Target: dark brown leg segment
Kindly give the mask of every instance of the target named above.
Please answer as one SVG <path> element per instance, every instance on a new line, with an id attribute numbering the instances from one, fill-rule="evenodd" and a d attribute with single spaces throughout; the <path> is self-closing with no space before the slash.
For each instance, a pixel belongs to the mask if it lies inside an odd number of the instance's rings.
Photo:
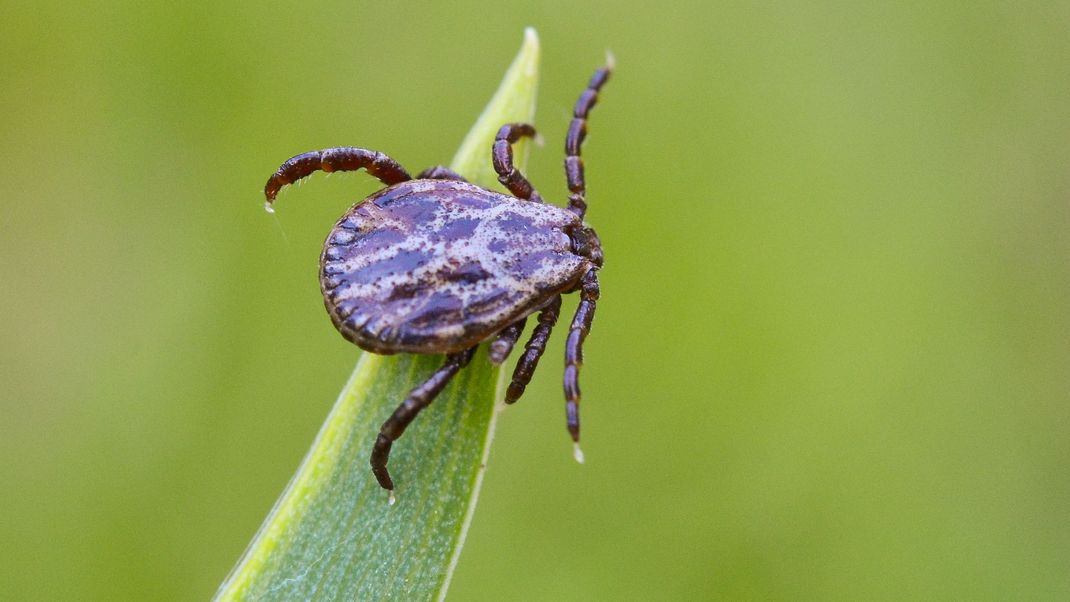
<path id="1" fill-rule="evenodd" d="M 569 209 L 575 213 L 582 219 L 586 211 L 586 188 L 583 163 L 581 157 L 581 147 L 586 135 L 586 125 L 589 112 L 597 103 L 599 91 L 611 74 L 612 63 L 595 72 L 588 85 L 577 101 L 574 110 L 574 117 L 570 123 L 566 140 L 566 149 L 565 170 L 569 191 Z"/>
<path id="2" fill-rule="evenodd" d="M 381 486 L 388 490 L 393 490 L 394 485 L 387 469 L 387 464 L 392 445 L 403 433 L 419 412 L 431 403 L 459 370 L 469 363 L 476 349 L 475 347 L 468 350 L 447 355 L 444 365 L 433 374 L 424 382 L 413 389 L 405 400 L 383 424 L 374 446 L 370 460 L 373 473 Z"/>
<path id="3" fill-rule="evenodd" d="M 338 171 L 354 171 L 362 168 L 388 186 L 411 179 L 408 173 L 394 160 L 380 152 L 354 147 L 339 147 L 299 154 L 289 159 L 269 178 L 264 191 L 269 204 L 273 202 L 282 187 L 295 182 L 317 171 L 331 172 Z"/>
<path id="4" fill-rule="evenodd" d="M 536 202 L 542 202 L 542 198 L 533 188 L 529 181 L 514 167 L 512 144 L 516 142 L 523 137 L 534 137 L 536 133 L 535 129 L 531 124 L 516 123 L 503 125 L 500 129 L 493 144 L 492 157 L 494 168 L 499 175 L 498 179 L 515 197 Z"/>
<path id="5" fill-rule="evenodd" d="M 551 332 L 557 320 L 560 311 L 561 299 L 559 294 L 539 313 L 538 321 L 526 346 L 525 352 L 519 360 L 513 374 L 512 381 L 507 390 L 505 403 L 513 403 L 521 397 L 532 377 L 539 360 L 543 353 Z"/>
<path id="6" fill-rule="evenodd" d="M 590 330 L 600 292 L 596 271 L 591 269 L 584 276 L 581 282 L 581 300 L 574 315 L 566 342 L 564 381 L 564 390 L 566 401 L 567 426 L 574 442 L 579 443 L 580 426 L 578 405 L 581 395 L 578 380 L 578 373 L 583 361 L 582 348 L 583 343 Z"/>
<path id="7" fill-rule="evenodd" d="M 491 344 L 489 350 L 489 359 L 495 365 L 499 365 L 505 361 L 515 345 L 526 324 L 526 317 L 525 317 L 502 330 Z"/>
<path id="8" fill-rule="evenodd" d="M 462 181 L 467 182 L 465 178 L 459 174 L 442 165 L 438 165 L 427 169 L 417 175 L 415 179 L 436 179 Z"/>

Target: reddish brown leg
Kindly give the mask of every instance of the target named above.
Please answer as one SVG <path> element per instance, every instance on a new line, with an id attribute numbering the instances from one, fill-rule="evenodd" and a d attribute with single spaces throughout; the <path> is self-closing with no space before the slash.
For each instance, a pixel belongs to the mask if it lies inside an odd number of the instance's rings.
<path id="1" fill-rule="evenodd" d="M 521 397 L 532 377 L 539 360 L 543 353 L 553 327 L 557 320 L 561 304 L 561 298 L 559 294 L 539 313 L 538 321 L 526 346 L 526 350 L 519 360 L 513 374 L 512 381 L 507 390 L 505 403 L 513 403 Z"/>
<path id="2" fill-rule="evenodd" d="M 515 345 L 526 324 L 526 317 L 525 317 L 502 330 L 491 344 L 489 350 L 489 359 L 495 365 L 499 365 L 505 361 Z"/>
<path id="3" fill-rule="evenodd" d="M 317 151 L 307 152 L 290 158 L 269 178 L 264 191 L 269 204 L 273 202 L 282 187 L 295 182 L 317 171 L 331 172 L 336 171 L 353 171 L 363 168 L 387 186 L 412 179 L 408 173 L 394 160 L 380 152 L 352 147 L 339 147 Z"/>
<path id="4" fill-rule="evenodd" d="M 578 405 L 581 395 L 578 379 L 578 373 L 583 361 L 582 346 L 585 339 L 590 330 L 600 292 L 596 271 L 592 269 L 585 274 L 581 282 L 581 300 L 574 315 L 566 342 L 564 381 L 564 390 L 566 401 L 567 426 L 573 440 L 578 446 L 580 431 L 580 425 Z M 577 446 L 577 460 L 582 461 L 582 455 Z"/>
<path id="5" fill-rule="evenodd" d="M 499 175 L 498 179 L 515 197 L 536 202 L 542 202 L 542 198 L 533 188 L 529 181 L 514 167 L 512 144 L 516 142 L 523 137 L 534 137 L 536 133 L 535 129 L 531 124 L 516 123 L 503 125 L 498 132 L 492 150 L 492 157 L 494 168 Z"/>
<path id="6" fill-rule="evenodd" d="M 588 85 L 577 101 L 574 110 L 574 116 L 569 127 L 566 140 L 566 150 L 565 169 L 568 186 L 570 191 L 569 200 L 569 209 L 578 215 L 582 220 L 586 211 L 586 188 L 583 163 L 581 157 L 581 147 L 586 135 L 586 125 L 589 112 L 595 105 L 598 99 L 599 90 L 609 78 L 612 67 L 611 63 L 595 72 Z"/>
<path id="7" fill-rule="evenodd" d="M 453 376 L 471 360 L 476 347 L 467 350 L 447 355 L 444 365 L 433 374 L 424 382 L 413 389 L 405 400 L 383 424 L 374 446 L 370 460 L 373 473 L 381 486 L 388 490 L 393 490 L 394 485 L 387 469 L 387 463 L 393 442 L 397 440 L 421 410 L 428 406 L 446 386 Z"/>
<path id="8" fill-rule="evenodd" d="M 427 169 L 419 173 L 416 177 L 416 179 L 436 179 L 462 181 L 466 182 L 467 181 L 464 177 L 444 166 L 439 165 Z"/>

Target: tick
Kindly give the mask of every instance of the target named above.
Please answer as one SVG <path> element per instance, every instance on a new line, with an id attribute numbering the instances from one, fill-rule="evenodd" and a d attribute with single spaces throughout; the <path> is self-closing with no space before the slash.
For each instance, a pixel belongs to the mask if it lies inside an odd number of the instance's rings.
<path id="1" fill-rule="evenodd" d="M 445 354 L 445 363 L 423 383 L 413 389 L 381 427 L 369 461 L 380 486 L 392 491 L 395 487 L 387 468 L 391 447 L 421 410 L 429 405 L 457 372 L 470 362 L 479 344 L 490 341 L 489 360 L 498 365 L 506 359 L 523 331 L 528 316 L 537 313 L 537 323 L 516 366 L 505 399 L 508 404 L 518 400 L 529 383 L 559 315 L 562 294 L 578 292 L 581 296 L 566 339 L 564 382 L 567 428 L 574 442 L 576 459 L 581 462 L 578 371 L 582 363 L 582 346 L 592 323 L 599 294 L 598 271 L 603 266 L 603 253 L 596 232 L 583 221 L 587 206 L 581 147 L 587 132 L 587 118 L 613 68 L 611 62 L 596 72 L 577 101 L 566 138 L 564 166 L 569 192 L 567 208 L 548 205 L 514 165 L 512 144 L 537 132 L 531 124 L 515 123 L 502 125 L 490 151 L 497 177 L 512 196 L 470 184 L 463 177 L 442 166 L 431 167 L 413 178 L 395 161 L 381 152 L 352 147 L 341 147 L 303 153 L 288 159 L 268 180 L 264 191 L 269 209 L 281 188 L 317 172 L 365 170 L 387 186 L 351 207 L 330 230 L 320 257 L 320 284 L 328 314 L 342 336 L 365 351 L 382 354 L 406 353 Z"/>

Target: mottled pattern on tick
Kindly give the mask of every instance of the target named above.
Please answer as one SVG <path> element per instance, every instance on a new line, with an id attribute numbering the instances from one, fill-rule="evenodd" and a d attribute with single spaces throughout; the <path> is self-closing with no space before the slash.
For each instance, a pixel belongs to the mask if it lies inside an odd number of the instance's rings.
<path id="1" fill-rule="evenodd" d="M 442 180 L 412 180 L 388 187 L 351 208 L 331 230 L 321 258 L 321 283 L 328 312 L 342 334 L 361 348 L 379 353 L 411 352 L 434 353 L 460 351 L 489 338 L 513 322 L 541 308 L 554 294 L 573 288 L 590 266 L 589 260 L 573 253 L 567 231 L 582 224 L 576 214 L 554 206 L 517 199 L 462 182 Z"/>

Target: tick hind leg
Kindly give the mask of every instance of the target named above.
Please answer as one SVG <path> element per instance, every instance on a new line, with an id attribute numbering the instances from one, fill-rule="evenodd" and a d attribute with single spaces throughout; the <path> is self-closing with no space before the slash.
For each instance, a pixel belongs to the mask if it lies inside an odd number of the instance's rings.
<path id="1" fill-rule="evenodd" d="M 561 304 L 561 298 L 559 294 L 539 313 L 538 323 L 534 328 L 524 353 L 519 360 L 513 374 L 512 380 L 507 390 L 505 399 L 506 403 L 513 403 L 521 397 L 530 381 L 537 366 L 539 360 L 543 354 L 551 332 L 557 320 Z"/>
<path id="2" fill-rule="evenodd" d="M 394 485 L 387 469 L 387 465 L 392 445 L 403 433 L 416 416 L 436 398 L 458 371 L 470 362 L 476 347 L 467 350 L 447 355 L 444 364 L 424 382 L 413 389 L 404 401 L 383 424 L 372 451 L 370 462 L 373 473 L 382 488 L 393 491 Z"/>
<path id="3" fill-rule="evenodd" d="M 564 390 L 566 401 L 567 428 L 576 446 L 575 453 L 577 461 L 583 463 L 583 456 L 579 446 L 580 425 L 579 412 L 579 403 L 581 395 L 578 379 L 578 374 L 583 361 L 582 348 L 583 342 L 590 331 L 595 312 L 596 304 L 600 293 L 596 270 L 589 270 L 582 279 L 580 286 L 581 299 L 573 318 L 566 343 L 564 382 Z"/>
<path id="4" fill-rule="evenodd" d="M 283 186 L 293 183 L 318 171 L 330 172 L 339 171 L 354 171 L 362 168 L 385 184 L 391 185 L 412 179 L 406 170 L 394 160 L 383 153 L 366 149 L 351 147 L 339 147 L 303 153 L 290 158 L 269 178 L 264 190 L 267 203 L 272 203 Z"/>
<path id="5" fill-rule="evenodd" d="M 450 180 L 468 182 L 463 176 L 444 166 L 439 165 L 427 169 L 423 171 L 416 176 L 416 179 L 433 179 Z"/>
<path id="6" fill-rule="evenodd" d="M 532 125 L 524 123 L 514 123 L 504 125 L 500 128 L 492 148 L 492 159 L 495 170 L 498 174 L 498 179 L 515 197 L 536 202 L 542 202 L 541 196 L 537 193 L 529 182 L 514 165 L 512 144 L 516 143 L 521 137 L 536 137 L 536 130 Z"/>
<path id="7" fill-rule="evenodd" d="M 574 108 L 574 116 L 570 123 L 566 140 L 566 150 L 565 169 L 568 187 L 570 191 L 569 200 L 569 209 L 575 213 L 582 219 L 586 211 L 586 188 L 583 162 L 581 158 L 581 148 L 587 132 L 587 121 L 590 110 L 597 104 L 599 91 L 609 77 L 613 66 L 612 57 L 608 57 L 606 66 L 596 71 L 589 82 L 588 86 L 580 96 Z"/>

